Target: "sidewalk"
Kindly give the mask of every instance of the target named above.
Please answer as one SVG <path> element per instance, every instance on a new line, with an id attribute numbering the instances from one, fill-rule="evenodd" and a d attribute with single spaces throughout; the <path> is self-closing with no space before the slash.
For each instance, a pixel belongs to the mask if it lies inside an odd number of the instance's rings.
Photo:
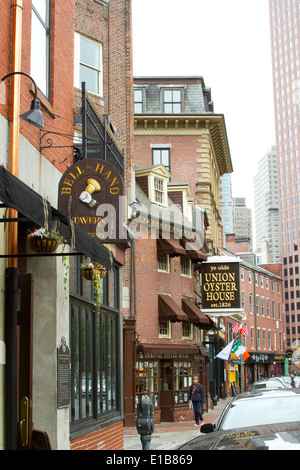
<path id="1" fill-rule="evenodd" d="M 154 432 L 151 437 L 150 450 L 175 450 L 178 446 L 199 435 L 199 427 L 194 427 L 194 421 L 187 421 L 183 422 L 165 423 L 155 424 Z M 140 440 L 140 437 L 135 427 L 124 428 L 124 450 L 142 450 L 142 444 Z M 208 423 L 216 421 L 227 404 L 233 399 L 230 395 L 225 399 L 220 399 L 217 405 L 213 410 L 209 410 L 209 412 L 204 414 L 204 423 Z"/>

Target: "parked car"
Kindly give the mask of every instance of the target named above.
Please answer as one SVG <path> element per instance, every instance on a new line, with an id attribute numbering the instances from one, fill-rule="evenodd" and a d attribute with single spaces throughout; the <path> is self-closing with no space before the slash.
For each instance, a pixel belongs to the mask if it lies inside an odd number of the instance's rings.
<path id="1" fill-rule="evenodd" d="M 269 378 L 271 379 L 266 379 L 257 381 L 253 383 L 251 387 L 251 391 L 255 390 L 268 388 L 269 389 L 275 389 L 279 388 L 280 389 L 284 388 L 288 388 L 288 385 L 283 382 L 284 381 L 279 380 L 276 378 Z"/>
<path id="2" fill-rule="evenodd" d="M 300 390 L 283 388 L 281 389 L 265 389 L 248 392 L 238 395 L 226 406 L 217 423 L 207 423 L 200 427 L 200 436 L 183 445 L 178 449 L 186 451 L 195 450 L 231 449 L 235 448 L 240 449 L 281 449 L 300 448 Z"/>
<path id="3" fill-rule="evenodd" d="M 287 384 L 291 387 L 292 386 L 291 383 L 292 381 L 291 376 L 281 376 L 280 378 Z M 294 376 L 293 378 L 295 386 L 295 388 L 296 388 L 300 387 L 300 376 Z"/>

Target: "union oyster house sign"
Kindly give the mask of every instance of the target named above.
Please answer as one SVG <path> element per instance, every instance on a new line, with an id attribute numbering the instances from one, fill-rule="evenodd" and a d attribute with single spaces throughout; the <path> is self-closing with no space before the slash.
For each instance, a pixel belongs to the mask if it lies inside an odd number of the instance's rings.
<path id="1" fill-rule="evenodd" d="M 96 237 L 102 241 L 114 241 L 124 238 L 123 231 L 124 197 L 124 185 L 123 180 L 119 173 L 114 166 L 103 160 L 95 159 L 91 158 L 82 160 L 71 165 L 63 175 L 59 183 L 58 204 L 58 209 L 72 219 L 74 223 L 79 225 L 92 236 Z"/>

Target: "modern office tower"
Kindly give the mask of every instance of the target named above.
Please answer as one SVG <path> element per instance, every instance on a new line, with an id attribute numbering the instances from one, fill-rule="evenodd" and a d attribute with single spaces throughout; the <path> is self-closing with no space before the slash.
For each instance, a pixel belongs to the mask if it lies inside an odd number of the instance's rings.
<path id="1" fill-rule="evenodd" d="M 250 252 L 252 249 L 252 210 L 246 207 L 246 199 L 239 197 L 237 198 L 233 198 L 233 216 L 234 220 L 233 225 L 233 231 L 236 238 L 249 238 L 250 242 Z"/>
<path id="2" fill-rule="evenodd" d="M 300 9 L 299 0 L 269 0 L 272 60 L 276 135 L 276 147 L 278 167 L 279 202 L 279 215 L 281 234 L 281 259 L 283 264 L 284 298 L 286 319 L 286 346 L 295 347 L 299 344 L 300 336 L 300 295 L 299 274 L 300 222 L 300 167 L 299 120 L 300 98 L 300 63 L 299 46 L 300 40 L 299 19 Z"/>
<path id="3" fill-rule="evenodd" d="M 266 242 L 268 243 L 271 262 L 278 263 L 280 260 L 280 245 L 279 222 L 278 191 L 277 164 L 276 147 L 272 146 L 264 156 L 258 161 L 258 171 L 254 178 L 254 191 L 255 213 L 255 223 L 256 245 L 256 249 L 263 254 Z"/>
<path id="4" fill-rule="evenodd" d="M 223 228 L 223 242 L 225 248 L 226 246 L 226 234 L 230 234 L 233 233 L 233 211 L 232 188 L 232 179 L 231 174 L 224 174 L 220 179 L 220 201 L 221 217 L 221 221 Z"/>

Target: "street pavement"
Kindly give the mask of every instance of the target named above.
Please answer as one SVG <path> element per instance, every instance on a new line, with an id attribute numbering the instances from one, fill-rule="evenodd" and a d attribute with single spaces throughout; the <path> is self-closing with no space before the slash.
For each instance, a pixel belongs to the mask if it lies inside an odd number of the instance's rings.
<path id="1" fill-rule="evenodd" d="M 184 422 L 165 423 L 155 424 L 154 431 L 151 437 L 150 450 L 173 450 L 193 438 L 198 437 L 200 427 L 194 427 L 194 421 L 182 421 Z M 124 450 L 141 450 L 143 449 L 140 437 L 135 427 L 124 428 Z M 229 396 L 227 398 L 219 400 L 216 406 L 211 410 L 203 415 L 204 423 L 209 423 L 217 420 L 227 403 L 231 401 L 233 397 Z"/>

